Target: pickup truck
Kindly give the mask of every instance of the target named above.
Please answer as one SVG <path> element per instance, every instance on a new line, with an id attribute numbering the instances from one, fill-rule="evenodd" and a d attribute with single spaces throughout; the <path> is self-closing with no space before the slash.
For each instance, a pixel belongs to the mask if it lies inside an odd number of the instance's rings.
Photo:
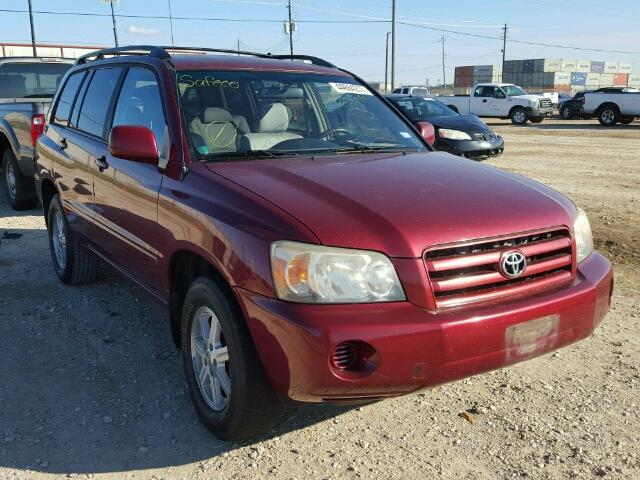
<path id="1" fill-rule="evenodd" d="M 0 57 L 0 165 L 2 169 L 2 181 L 4 185 L 8 202 L 16 211 L 34 208 L 38 201 L 33 181 L 35 145 L 37 138 L 45 127 L 45 114 L 61 80 L 72 64 L 72 60 L 56 58 L 24 57 Z"/>
<path id="2" fill-rule="evenodd" d="M 640 116 L 640 92 L 634 89 L 624 89 L 619 92 L 587 92 L 584 96 L 584 112 L 589 115 L 596 115 L 601 125 L 606 126 L 613 126 L 618 123 L 629 124 L 633 122 L 636 117 Z"/>
<path id="3" fill-rule="evenodd" d="M 480 83 L 475 85 L 470 96 L 438 96 L 437 99 L 456 111 L 462 114 L 472 113 L 480 117 L 510 118 L 514 125 L 523 125 L 530 121 L 534 123 L 541 123 L 545 117 L 552 115 L 553 109 L 551 99 L 540 95 L 527 94 L 521 87 L 511 84 Z"/>

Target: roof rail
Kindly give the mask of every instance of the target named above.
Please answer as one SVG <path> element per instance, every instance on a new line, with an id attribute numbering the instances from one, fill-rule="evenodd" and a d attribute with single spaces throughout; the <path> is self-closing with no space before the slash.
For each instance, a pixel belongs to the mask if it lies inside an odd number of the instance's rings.
<path id="1" fill-rule="evenodd" d="M 163 59 L 170 58 L 170 56 L 163 47 L 152 46 L 148 45 L 135 45 L 131 46 L 117 47 L 95 51 L 81 56 L 76 60 L 75 64 L 77 65 L 85 63 L 95 56 L 94 60 L 98 60 L 102 59 L 107 55 L 117 56 L 124 55 L 147 55 Z"/>
<path id="2" fill-rule="evenodd" d="M 275 55 L 256 52 L 238 50 L 195 47 L 165 46 L 135 45 L 100 50 L 83 55 L 77 59 L 76 65 L 83 64 L 91 59 L 98 60 L 105 58 L 105 56 L 134 55 L 147 55 L 162 59 L 166 59 L 171 57 L 171 52 L 220 53 L 249 56 L 268 59 L 291 60 L 301 60 L 316 65 L 331 68 L 337 68 L 336 66 L 327 61 L 317 57 L 305 55 Z"/>

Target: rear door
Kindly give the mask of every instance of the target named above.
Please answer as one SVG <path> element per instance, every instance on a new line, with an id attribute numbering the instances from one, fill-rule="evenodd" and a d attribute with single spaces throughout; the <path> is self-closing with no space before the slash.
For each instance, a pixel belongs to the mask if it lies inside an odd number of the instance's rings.
<path id="1" fill-rule="evenodd" d="M 47 148 L 43 149 L 41 155 L 50 155 L 54 171 L 50 173 L 55 180 L 57 189 L 60 193 L 62 204 L 65 209 L 69 223 L 72 228 L 86 237 L 90 234 L 93 218 L 92 208 L 93 202 L 93 170 L 89 161 L 89 153 L 86 149 L 81 137 L 77 134 L 72 118 L 81 103 L 85 91 L 93 72 L 79 71 L 69 76 L 61 92 L 47 128 L 47 134 L 43 139 L 43 143 Z"/>
<path id="2" fill-rule="evenodd" d="M 157 203 L 163 175 L 156 165 L 145 164 L 115 157 L 105 148 L 95 167 L 94 185 L 95 193 L 95 213 L 96 241 L 103 255 L 152 292 L 157 294 L 160 287 L 157 266 L 159 251 L 160 227 L 157 222 Z M 152 70 L 140 67 L 131 67 L 126 72 L 112 108 L 112 126 L 125 125 L 141 125 L 150 128 L 155 135 L 157 144 L 161 152 L 166 123 L 162 97 L 156 75 Z"/>

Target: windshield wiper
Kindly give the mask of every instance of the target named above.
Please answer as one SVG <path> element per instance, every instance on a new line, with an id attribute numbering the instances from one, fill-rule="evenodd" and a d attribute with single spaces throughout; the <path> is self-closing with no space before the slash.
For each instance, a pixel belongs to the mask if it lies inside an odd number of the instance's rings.
<path id="1" fill-rule="evenodd" d="M 201 155 L 201 159 L 205 161 L 214 160 L 236 159 L 245 158 L 274 158 L 278 156 L 282 156 L 285 152 L 262 150 L 250 150 L 252 151 L 238 152 L 230 152 L 220 153 Z"/>
<path id="2" fill-rule="evenodd" d="M 336 150 L 336 154 L 363 153 L 387 153 L 409 151 L 419 151 L 420 149 L 399 144 L 391 145 L 385 145 L 377 146 L 369 144 L 364 144 L 360 145 L 355 145 L 352 147 L 344 148 Z"/>

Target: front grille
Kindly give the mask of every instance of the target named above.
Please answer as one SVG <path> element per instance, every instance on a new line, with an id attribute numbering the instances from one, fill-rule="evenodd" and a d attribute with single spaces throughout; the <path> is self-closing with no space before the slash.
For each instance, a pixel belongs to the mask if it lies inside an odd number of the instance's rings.
<path id="1" fill-rule="evenodd" d="M 493 141 L 497 139 L 497 135 L 494 133 L 475 133 L 474 136 L 475 139 L 480 140 L 489 141 Z"/>
<path id="2" fill-rule="evenodd" d="M 542 99 L 540 99 L 539 103 L 541 108 L 550 108 L 552 107 L 552 103 L 550 99 L 544 98 Z"/>
<path id="3" fill-rule="evenodd" d="M 446 308 L 530 293 L 542 289 L 550 288 L 561 285 L 570 280 L 573 275 L 572 242 L 569 232 L 565 229 L 556 230 L 498 239 L 482 241 L 464 245 L 439 247 L 425 252 L 424 259 L 437 308 Z M 527 263 L 526 269 L 520 277 L 509 278 L 501 272 L 500 265 L 502 254 L 515 249 L 525 255 Z"/>

